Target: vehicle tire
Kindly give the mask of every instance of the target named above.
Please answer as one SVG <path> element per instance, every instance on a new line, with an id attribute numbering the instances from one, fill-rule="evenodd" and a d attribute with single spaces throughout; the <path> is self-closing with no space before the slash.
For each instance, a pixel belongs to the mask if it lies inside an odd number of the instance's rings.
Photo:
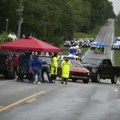
<path id="1" fill-rule="evenodd" d="M 84 78 L 83 83 L 88 83 L 89 81 L 89 79 L 85 79 Z"/>
<path id="2" fill-rule="evenodd" d="M 76 82 L 76 80 L 78 79 L 74 78 L 73 77 L 72 82 Z"/>
<path id="3" fill-rule="evenodd" d="M 117 75 L 113 75 L 115 76 L 112 78 L 111 77 L 111 82 L 112 84 L 116 84 L 117 82 Z"/>
<path id="4" fill-rule="evenodd" d="M 96 79 L 96 80 L 99 84 L 100 80 L 100 74 L 98 72 Z"/>

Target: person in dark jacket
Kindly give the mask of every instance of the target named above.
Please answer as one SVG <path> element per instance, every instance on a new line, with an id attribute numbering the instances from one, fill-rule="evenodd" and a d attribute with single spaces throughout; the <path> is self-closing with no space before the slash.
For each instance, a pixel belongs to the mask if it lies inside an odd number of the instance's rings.
<path id="1" fill-rule="evenodd" d="M 49 72 L 50 74 L 49 66 L 46 61 L 43 61 L 41 72 L 42 82 L 44 82 L 44 74 L 45 72 L 50 83 L 50 77 Z"/>

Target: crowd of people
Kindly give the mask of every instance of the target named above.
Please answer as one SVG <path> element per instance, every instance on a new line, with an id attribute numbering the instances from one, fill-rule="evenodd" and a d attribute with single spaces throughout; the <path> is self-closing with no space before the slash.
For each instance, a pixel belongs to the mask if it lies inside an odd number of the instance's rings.
<path id="1" fill-rule="evenodd" d="M 95 53 L 104 54 L 105 52 L 105 47 L 102 47 L 98 46 L 96 47 L 95 48 L 95 52 L 94 50 Z"/>
<path id="2" fill-rule="evenodd" d="M 14 53 L 12 57 L 13 63 L 14 72 L 16 76 L 17 81 L 24 81 L 28 80 L 33 83 L 37 83 L 40 84 L 45 82 L 44 73 L 46 73 L 48 82 L 51 83 L 55 83 L 57 76 L 58 60 L 60 57 L 61 56 L 56 53 L 55 52 L 53 56 L 51 56 L 51 63 L 49 64 L 45 61 L 44 60 L 39 58 L 39 55 L 32 54 L 32 52 L 30 51 L 25 52 L 19 53 L 19 55 L 16 53 Z M 69 77 L 69 73 L 71 65 L 71 62 L 67 59 L 66 59 L 62 61 L 60 65 L 62 69 L 61 79 L 62 78 L 61 83 L 62 85 L 65 81 L 65 84 L 67 84 L 67 80 Z"/>

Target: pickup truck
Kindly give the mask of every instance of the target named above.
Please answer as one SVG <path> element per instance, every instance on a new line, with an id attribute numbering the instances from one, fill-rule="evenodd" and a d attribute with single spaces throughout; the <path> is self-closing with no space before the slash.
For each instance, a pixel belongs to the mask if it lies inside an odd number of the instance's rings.
<path id="1" fill-rule="evenodd" d="M 116 84 L 117 83 L 117 79 L 120 75 L 120 67 L 116 66 L 113 66 L 111 60 L 109 59 L 91 58 L 84 58 L 81 62 L 85 68 L 86 67 L 90 72 L 90 78 L 92 82 L 100 82 L 100 79 L 105 79 L 103 80 L 108 79 L 110 79 L 112 84 Z"/>

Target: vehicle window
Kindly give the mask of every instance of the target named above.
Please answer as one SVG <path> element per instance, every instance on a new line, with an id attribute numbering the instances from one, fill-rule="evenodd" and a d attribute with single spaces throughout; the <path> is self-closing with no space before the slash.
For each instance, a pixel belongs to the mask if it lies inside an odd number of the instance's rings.
<path id="1" fill-rule="evenodd" d="M 82 62 L 82 64 L 90 64 L 97 65 L 101 65 L 99 64 L 103 61 L 100 59 L 84 59 Z"/>
<path id="2" fill-rule="evenodd" d="M 75 61 L 71 61 L 73 67 L 83 67 L 83 65 L 78 61 L 79 62 Z"/>
<path id="3" fill-rule="evenodd" d="M 103 60 L 103 65 L 110 66 L 112 66 L 112 64 L 110 60 Z"/>

